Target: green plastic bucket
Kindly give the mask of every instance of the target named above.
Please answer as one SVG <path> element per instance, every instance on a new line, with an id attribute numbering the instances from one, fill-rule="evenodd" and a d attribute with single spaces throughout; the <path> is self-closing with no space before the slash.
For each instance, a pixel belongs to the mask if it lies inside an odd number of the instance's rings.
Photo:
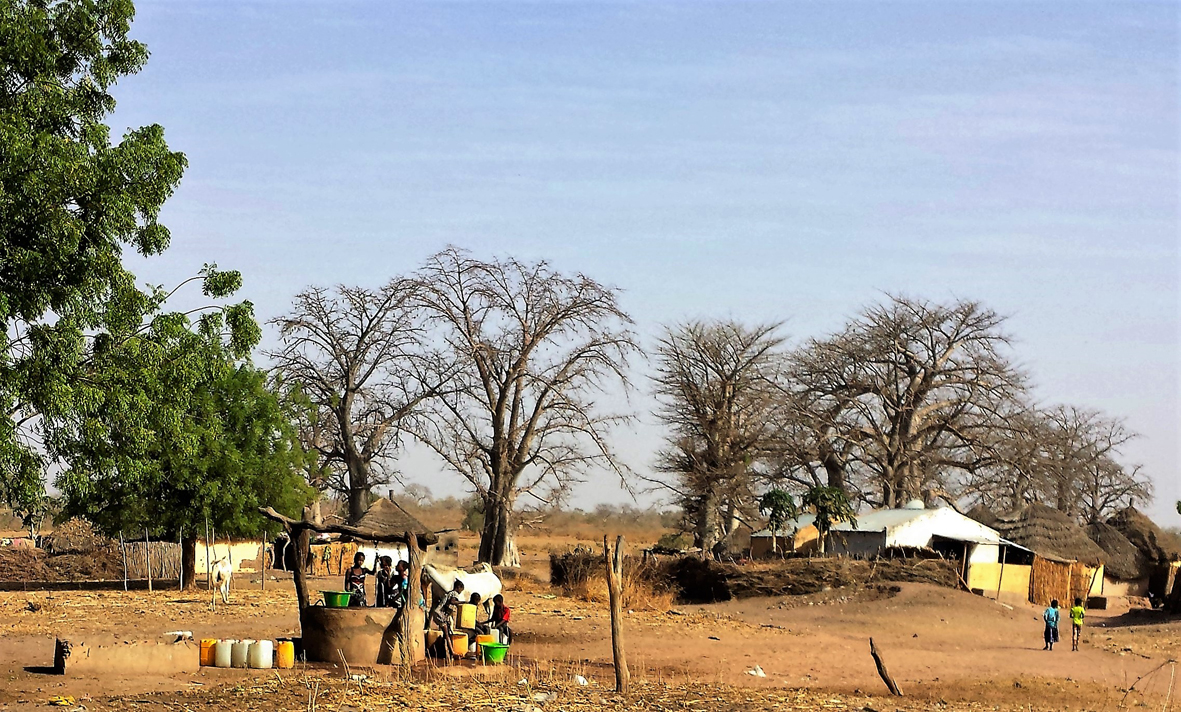
<path id="1" fill-rule="evenodd" d="M 333 608 L 344 608 L 349 606 L 350 600 L 352 595 L 350 592 L 336 591 L 321 591 L 324 601 L 326 607 Z"/>
<path id="2" fill-rule="evenodd" d="M 510 645 L 499 643 L 483 643 L 479 645 L 484 662 L 489 663 L 496 664 L 503 663 Z"/>

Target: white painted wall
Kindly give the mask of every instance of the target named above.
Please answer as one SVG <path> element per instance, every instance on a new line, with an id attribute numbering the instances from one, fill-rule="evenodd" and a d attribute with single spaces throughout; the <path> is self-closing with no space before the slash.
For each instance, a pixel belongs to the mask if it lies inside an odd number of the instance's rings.
<path id="1" fill-rule="evenodd" d="M 936 536 L 952 539 L 972 541 L 981 540 L 998 542 L 998 544 L 983 544 L 969 547 L 969 563 L 996 563 L 999 559 L 999 533 L 948 508 L 937 508 L 924 511 L 923 515 L 892 528 L 887 533 L 887 545 L 929 547 Z"/>
<path id="2" fill-rule="evenodd" d="M 858 556 L 872 556 L 885 546 L 930 547 L 935 536 L 973 542 L 981 540 L 994 543 L 973 544 L 969 546 L 969 563 L 995 563 L 999 561 L 999 533 L 948 508 L 926 509 L 912 519 L 889 526 L 883 531 L 841 529 L 831 533 L 829 550 L 834 553 Z M 867 526 L 875 526 L 873 519 L 868 519 Z"/>
<path id="3" fill-rule="evenodd" d="M 971 549 L 969 556 L 969 564 L 984 563 L 999 563 L 999 544 L 975 544 Z"/>

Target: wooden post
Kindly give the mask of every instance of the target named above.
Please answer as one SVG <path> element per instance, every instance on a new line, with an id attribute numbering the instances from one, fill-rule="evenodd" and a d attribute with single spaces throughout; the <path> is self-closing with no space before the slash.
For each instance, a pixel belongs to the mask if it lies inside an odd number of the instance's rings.
<path id="1" fill-rule="evenodd" d="M 419 601 L 423 600 L 422 587 L 422 551 L 416 535 L 407 531 L 406 537 L 408 572 L 408 583 L 407 594 L 400 617 L 399 634 L 401 641 L 401 662 L 408 672 L 409 666 L 425 657 L 424 643 L 422 631 L 424 628 Z"/>
<path id="2" fill-rule="evenodd" d="M 124 587 L 125 593 L 128 589 L 128 565 L 125 545 L 122 531 L 121 530 L 119 535 L 120 549 L 122 557 L 124 580 Z"/>
<path id="3" fill-rule="evenodd" d="M 1083 597 L 1085 606 L 1089 605 L 1089 599 L 1091 595 L 1091 591 L 1094 585 L 1097 576 L 1100 569 L 1098 568 L 1104 566 L 1102 561 L 1098 566 L 1092 570 L 1092 573 L 1085 593 Z"/>
<path id="4" fill-rule="evenodd" d="M 205 542 L 206 554 L 207 576 L 207 589 L 211 594 L 211 608 L 216 612 L 216 594 L 213 593 L 212 585 L 211 568 L 210 530 L 208 517 L 205 518 Z"/>
<path id="5" fill-rule="evenodd" d="M 227 534 L 227 558 L 231 573 L 233 570 L 232 545 L 232 540 Z M 228 590 L 232 590 L 233 586 L 232 582 L 233 578 L 231 575 L 229 586 L 228 585 Z"/>
<path id="6" fill-rule="evenodd" d="M 261 573 L 260 578 L 261 590 L 265 592 L 265 583 L 267 575 L 267 564 L 266 560 L 267 554 L 266 546 L 267 544 L 267 535 L 264 528 L 264 530 L 260 545 L 260 552 L 259 557 Z"/>
<path id="7" fill-rule="evenodd" d="M 614 663 L 616 682 L 616 693 L 627 694 L 630 676 L 626 660 L 622 624 L 622 594 L 624 537 L 620 534 L 616 541 L 614 552 L 610 548 L 608 538 L 604 535 L 604 551 L 610 606 L 613 664 Z"/>
<path id="8" fill-rule="evenodd" d="M 147 529 L 144 530 L 145 555 L 145 559 L 147 575 L 148 587 L 149 592 L 152 592 L 153 588 L 152 582 L 151 571 L 150 541 Z"/>
<path id="9" fill-rule="evenodd" d="M 183 527 L 178 527 L 178 548 L 180 553 L 179 574 L 179 590 L 184 591 L 184 556 L 183 533 Z"/>
<path id="10" fill-rule="evenodd" d="M 295 556 L 296 560 L 293 574 L 293 578 L 300 610 L 311 606 L 307 588 L 305 568 L 310 544 L 310 534 L 307 528 L 301 527 L 293 533 L 296 537 Z"/>
<path id="11" fill-rule="evenodd" d="M 894 679 L 889 674 L 877 648 L 876 647 L 872 638 L 870 638 L 870 651 L 876 666 L 879 675 L 891 693 L 896 696 L 903 696 L 903 692 Z"/>
<path id="12" fill-rule="evenodd" d="M 1001 545 L 1001 553 L 1002 551 L 1000 569 L 998 579 L 997 600 L 999 603 L 1003 585 L 1003 576 L 1005 568 L 1005 563 L 1007 552 L 1007 546 L 1002 543 Z"/>

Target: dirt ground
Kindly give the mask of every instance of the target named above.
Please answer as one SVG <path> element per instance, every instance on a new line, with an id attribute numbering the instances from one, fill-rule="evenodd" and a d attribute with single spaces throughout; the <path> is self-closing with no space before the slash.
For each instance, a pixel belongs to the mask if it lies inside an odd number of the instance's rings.
<path id="1" fill-rule="evenodd" d="M 862 704 L 875 710 L 888 703 L 867 649 L 872 635 L 909 699 L 960 705 L 1034 705 L 1047 709 L 1112 709 L 1129 685 L 1171 657 L 1181 622 L 1161 619 L 1092 616 L 1079 653 L 1071 653 L 1067 643 L 1051 653 L 1041 651 L 1040 624 L 1032 607 L 1009 610 L 981 597 L 924 584 L 902 584 L 897 593 L 875 590 L 850 596 L 844 589 L 800 597 L 750 599 L 660 611 L 630 611 L 626 630 L 629 655 L 638 679 L 659 688 L 702 685 L 727 699 L 741 689 L 769 707 L 790 688 L 849 702 L 871 696 L 879 701 Z M 245 686 L 269 685 L 266 675 L 207 669 L 194 675 L 93 679 L 49 676 L 37 668 L 50 665 L 55 634 L 80 639 L 147 639 L 171 630 L 190 630 L 198 637 L 275 637 L 294 634 L 297 622 L 290 582 L 272 582 L 269 591 L 236 589 L 230 605 L 211 612 L 207 594 L 124 592 L 0 593 L 0 710 L 44 702 L 54 695 L 73 695 L 90 709 L 121 709 L 134 698 L 181 710 L 194 694 L 208 701 Z M 605 607 L 538 591 L 510 593 L 519 635 L 513 647 L 517 665 L 563 666 L 592 680 L 599 691 L 611 685 L 609 622 Z M 1169 682 L 1167 666 L 1137 685 L 1153 701 L 1164 695 Z M 265 693 L 276 696 L 276 710 L 291 701 L 281 685 Z M 767 677 L 747 674 L 758 664 Z"/>
<path id="2" fill-rule="evenodd" d="M 73 709 L 308 709 L 310 697 L 323 692 L 316 709 L 346 712 L 386 708 L 391 701 L 415 708 L 491 709 L 542 712 L 553 709 L 842 709 L 883 711 L 898 709 L 1109 709 L 1146 704 L 1159 708 L 1170 687 L 1171 661 L 1181 653 L 1181 622 L 1152 611 L 1089 613 L 1081 651 L 1074 653 L 1066 640 L 1054 652 L 1042 652 L 1040 611 L 1029 605 L 1009 608 L 978 596 L 924 583 L 889 584 L 858 590 L 839 588 L 808 595 L 749 598 L 708 605 L 636 608 L 627 613 L 627 648 L 638 691 L 625 700 L 609 694 L 612 683 L 609 622 L 605 605 L 562 596 L 544 584 L 547 547 L 538 541 L 524 548 L 527 574 L 508 593 L 517 633 L 510 665 L 501 678 L 461 683 L 434 674 L 412 686 L 392 679 L 392 670 L 370 671 L 367 686 L 345 685 L 339 672 L 327 667 L 275 674 L 205 668 L 199 673 L 168 676 L 59 677 L 47 674 L 55 636 L 87 641 L 151 639 L 168 631 L 191 630 L 195 637 L 272 638 L 297 634 L 297 618 L 290 580 L 269 580 L 264 593 L 257 574 L 236 575 L 232 602 L 211 611 L 209 592 L 145 591 L 0 592 L 0 710 L 37 708 L 58 694 L 74 697 Z M 907 697 L 888 698 L 867 650 L 872 636 Z M 531 695 L 540 688 L 559 694 L 560 704 L 539 702 Z M 313 590 L 340 587 L 334 579 L 313 582 Z M 570 684 L 575 673 L 590 680 L 587 687 Z M 765 677 L 750 674 L 758 665 Z"/>

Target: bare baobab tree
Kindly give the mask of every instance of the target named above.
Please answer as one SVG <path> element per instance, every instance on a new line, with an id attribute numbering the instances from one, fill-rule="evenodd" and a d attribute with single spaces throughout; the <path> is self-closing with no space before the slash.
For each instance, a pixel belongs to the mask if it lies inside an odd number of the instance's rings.
<path id="1" fill-rule="evenodd" d="M 778 335 L 779 324 L 746 325 L 733 321 L 695 321 L 668 328 L 656 345 L 655 392 L 662 405 L 657 415 L 670 430 L 668 444 L 660 456 L 658 469 L 676 476 L 675 483 L 661 483 L 676 492 L 693 526 L 695 545 L 710 553 L 729 529 L 736 514 L 757 512 L 753 468 L 770 451 L 778 432 L 774 409 L 781 392 L 777 385 L 782 363 L 780 347 L 785 339 Z"/>
<path id="2" fill-rule="evenodd" d="M 393 475 L 386 462 L 411 416 L 447 377 L 446 369 L 432 368 L 423 346 L 425 339 L 417 298 L 417 282 L 397 278 L 378 290 L 340 286 L 333 290 L 312 287 L 297 295 L 291 313 L 270 322 L 279 326 L 282 348 L 269 354 L 284 385 L 298 387 L 311 402 L 312 411 L 304 428 L 307 444 L 321 454 L 320 470 L 329 480 L 321 484 L 347 497 L 350 521 L 357 521 L 365 512 L 373 486 L 388 483 Z"/>
<path id="3" fill-rule="evenodd" d="M 1151 499 L 1151 486 L 1138 465 L 1125 466 L 1118 461 L 1121 449 L 1136 436 L 1119 420 L 1095 411 L 1069 406 L 1058 406 L 1045 409 L 1031 409 L 1021 417 L 1010 421 L 997 450 L 1001 456 L 994 465 L 969 474 L 965 479 L 964 490 L 970 497 L 997 511 L 1021 506 L 1030 501 L 1043 502 L 1085 523 L 1101 521 L 1120 509 Z"/>
<path id="4" fill-rule="evenodd" d="M 845 459 L 846 476 L 858 476 L 866 502 L 893 508 L 913 499 L 955 498 L 947 493 L 950 472 L 981 469 L 996 458 L 990 446 L 993 433 L 1024 395 L 1024 377 L 1007 359 L 1008 338 L 1001 329 L 1004 318 L 975 302 L 963 301 L 942 305 L 893 296 L 884 304 L 869 308 L 833 337 L 813 341 L 795 355 L 792 371 L 796 389 L 806 397 L 815 432 Z"/>
<path id="5" fill-rule="evenodd" d="M 605 466 L 623 476 L 624 470 L 606 441 L 609 428 L 628 419 L 600 411 L 593 398 L 612 385 L 627 387 L 626 360 L 637 348 L 628 317 L 618 305 L 617 292 L 584 276 L 559 274 L 544 262 L 525 263 L 512 259 L 481 261 L 456 248 L 449 248 L 431 257 L 419 273 L 421 291 L 418 297 L 449 368 L 457 369 L 446 392 L 429 401 L 427 414 L 416 422 L 417 436 L 470 483 L 483 505 L 484 520 L 478 560 L 496 565 L 515 565 L 515 505 L 523 495 L 542 502 L 557 496 L 591 466 Z"/>

